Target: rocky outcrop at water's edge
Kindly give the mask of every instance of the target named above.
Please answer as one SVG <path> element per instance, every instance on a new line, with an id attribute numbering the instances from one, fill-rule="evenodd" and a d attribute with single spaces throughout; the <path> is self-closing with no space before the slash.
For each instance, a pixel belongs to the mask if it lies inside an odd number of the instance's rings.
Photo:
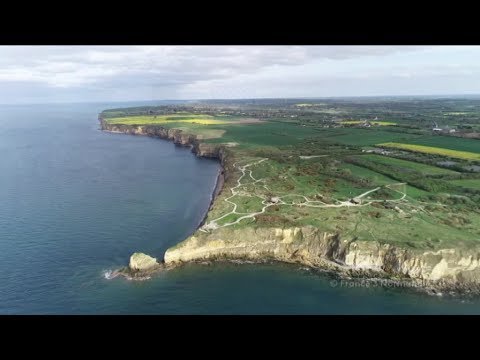
<path id="1" fill-rule="evenodd" d="M 149 271 L 158 267 L 160 265 L 159 264 L 155 258 L 151 257 L 148 255 L 141 253 L 137 252 L 133 254 L 132 254 L 130 258 L 129 267 L 130 270 L 134 272 L 141 271 Z"/>

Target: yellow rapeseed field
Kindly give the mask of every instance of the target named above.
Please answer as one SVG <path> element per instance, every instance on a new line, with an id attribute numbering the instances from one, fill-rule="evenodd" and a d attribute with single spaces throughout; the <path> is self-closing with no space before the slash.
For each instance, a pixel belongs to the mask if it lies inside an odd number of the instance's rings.
<path id="1" fill-rule="evenodd" d="M 429 154 L 441 155 L 449 157 L 470 160 L 480 160 L 480 154 L 470 152 L 453 150 L 449 149 L 434 147 L 420 145 L 408 144 L 400 143 L 389 142 L 385 143 L 379 144 L 377 146 L 385 147 L 424 153 Z"/>
<path id="2" fill-rule="evenodd" d="M 230 121 L 215 119 L 207 115 L 201 116 L 195 115 L 173 116 L 170 115 L 166 116 L 138 116 L 122 117 L 105 119 L 112 124 L 137 125 L 145 125 L 164 124 L 169 122 L 182 123 L 187 123 L 207 125 L 216 125 L 227 124 L 231 123 Z"/>

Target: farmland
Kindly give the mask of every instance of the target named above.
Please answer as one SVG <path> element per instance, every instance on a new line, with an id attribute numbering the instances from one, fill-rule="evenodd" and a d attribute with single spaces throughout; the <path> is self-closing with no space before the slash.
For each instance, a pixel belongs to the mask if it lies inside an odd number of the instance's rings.
<path id="1" fill-rule="evenodd" d="M 186 124 L 214 125 L 218 125 L 227 124 L 231 122 L 229 121 L 217 119 L 211 116 L 206 115 L 188 114 L 174 114 L 176 115 L 160 116 L 139 116 L 121 117 L 117 117 L 109 118 L 108 122 L 112 124 L 135 125 L 154 125 L 159 124 L 163 125 L 169 123 Z"/>
<path id="2" fill-rule="evenodd" d="M 452 183 L 459 186 L 476 190 L 480 190 L 480 179 L 462 179 L 458 180 L 451 180 L 451 184 Z"/>
<path id="3" fill-rule="evenodd" d="M 385 143 L 378 144 L 378 146 L 389 148 L 399 149 L 404 150 L 415 152 L 422 152 L 420 153 L 439 155 L 454 158 L 469 160 L 480 160 L 480 153 L 475 153 L 464 151 L 453 150 L 444 148 L 426 146 L 422 145 L 408 144 L 400 143 L 389 142 Z"/>
<path id="4" fill-rule="evenodd" d="M 246 125 L 240 124 L 233 124 L 223 125 L 216 127 L 225 131 L 224 135 L 221 139 L 217 139 L 210 141 L 215 143 L 230 142 L 237 142 L 247 147 L 266 146 L 280 146 L 295 145 L 309 140 L 318 138 L 311 130 L 293 123 L 273 122 L 262 122 L 264 123 Z"/>
<path id="5" fill-rule="evenodd" d="M 436 175 L 453 174 L 457 174 L 457 172 L 447 169 L 424 164 L 416 162 L 403 160 L 385 156 L 377 155 L 362 155 L 362 158 L 379 163 L 383 164 L 392 165 L 401 169 L 417 171 L 425 175 Z"/>
<path id="6" fill-rule="evenodd" d="M 200 101 L 194 104 L 107 110 L 102 115 L 107 123 L 134 127 L 155 126 L 180 130 L 211 146 L 225 146 L 226 157 L 225 170 L 229 175 L 225 180 L 224 189 L 217 198 L 201 231 L 210 232 L 222 227 L 255 227 L 312 225 L 323 231 L 339 233 L 350 239 L 371 240 L 429 249 L 462 244 L 466 246 L 480 240 L 480 175 L 469 169 L 480 161 L 480 140 L 434 134 L 431 129 L 431 120 L 440 125 L 459 126 L 459 119 L 464 117 L 475 126 L 466 130 L 471 132 L 478 125 L 471 101 L 397 100 L 345 100 L 259 99 L 247 100 Z M 455 159 L 456 168 L 452 169 L 437 164 Z M 381 152 L 378 146 L 388 150 L 382 155 L 367 152 Z M 370 127 L 361 126 L 366 121 L 378 124 Z"/>
<path id="7" fill-rule="evenodd" d="M 405 141 L 405 143 L 410 144 L 427 146 L 454 150 L 467 152 L 480 153 L 480 141 L 473 139 L 463 139 L 450 136 L 433 136 L 429 135 L 427 136 L 422 136 L 414 138 L 410 138 L 409 140 Z"/>
<path id="8" fill-rule="evenodd" d="M 319 130 L 317 136 L 322 137 L 325 141 L 339 143 L 347 145 L 364 146 L 373 146 L 379 143 L 386 142 L 408 141 L 419 137 L 418 135 L 414 134 L 395 132 L 376 128 L 367 129 L 361 128 L 338 128 L 334 129 L 323 129 Z"/>

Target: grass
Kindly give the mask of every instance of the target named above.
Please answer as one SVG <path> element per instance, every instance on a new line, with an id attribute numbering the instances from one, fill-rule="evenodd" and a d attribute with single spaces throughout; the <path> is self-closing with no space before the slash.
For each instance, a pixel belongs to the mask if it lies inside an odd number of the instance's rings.
<path id="1" fill-rule="evenodd" d="M 393 126 L 398 124 L 396 122 L 382 121 L 369 121 L 370 124 L 381 126 Z M 350 125 L 363 124 L 364 122 L 365 121 L 355 120 L 350 120 L 346 121 L 341 121 L 341 124 Z"/>
<path id="2" fill-rule="evenodd" d="M 361 157 L 368 160 L 383 164 L 395 166 L 401 169 L 414 170 L 422 173 L 426 175 L 435 175 L 458 174 L 455 171 L 447 169 L 424 164 L 406 160 L 398 159 L 380 155 L 362 155 Z"/>
<path id="3" fill-rule="evenodd" d="M 378 146 L 397 149 L 423 153 L 430 154 L 445 156 L 455 158 L 467 160 L 480 160 L 480 153 L 475 153 L 464 151 L 460 151 L 442 148 L 411 144 L 400 143 L 390 142 L 378 144 Z"/>
<path id="4" fill-rule="evenodd" d="M 370 180 L 375 185 L 383 185 L 395 183 L 399 182 L 395 180 L 382 174 L 380 174 L 372 170 L 355 165 L 346 163 L 342 165 L 342 168 L 349 169 L 353 175 L 366 179 Z"/>
<path id="5" fill-rule="evenodd" d="M 263 201 L 259 198 L 254 196 L 250 197 L 244 196 L 237 196 L 239 195 L 235 196 L 230 200 L 238 204 L 236 212 L 241 213 L 246 213 L 257 212 L 261 211 L 262 207 L 263 207 L 262 202 Z"/>
<path id="6" fill-rule="evenodd" d="M 400 133 L 374 128 L 367 129 L 359 128 L 339 128 L 335 129 L 318 129 L 318 135 L 330 142 L 335 142 L 347 145 L 366 146 L 373 146 L 381 142 L 405 142 L 408 140 L 414 139 L 420 136 L 415 134 Z"/>
<path id="7" fill-rule="evenodd" d="M 228 215 L 222 219 L 218 221 L 218 224 L 221 225 L 228 223 L 234 222 L 235 221 L 240 217 L 243 215 L 234 214 L 230 214 Z"/>
<path id="8" fill-rule="evenodd" d="M 430 193 L 424 190 L 416 188 L 416 187 L 409 185 L 407 185 L 406 188 L 406 192 L 407 196 L 414 199 L 418 199 L 430 194 Z"/>
<path id="9" fill-rule="evenodd" d="M 324 231 L 335 233 L 341 233 L 343 239 L 371 240 L 386 243 L 423 249 L 454 247 L 477 243 L 479 238 L 474 229 L 478 218 L 474 218 L 467 233 L 463 227 L 452 227 L 441 222 L 443 217 L 447 218 L 449 214 L 445 213 L 436 218 L 420 212 L 410 217 L 406 217 L 395 211 L 379 208 L 364 207 L 352 209 L 333 208 L 325 209 L 305 215 L 299 221 L 303 224 L 313 225 Z"/>
<path id="10" fill-rule="evenodd" d="M 367 179 L 372 181 L 372 185 L 367 190 L 374 186 L 378 186 L 390 184 L 395 184 L 400 182 L 385 175 L 381 174 L 369 169 L 353 164 L 346 163 L 342 164 L 342 168 L 349 169 L 352 174 L 360 178 Z M 410 185 L 406 185 L 405 190 L 406 194 L 410 197 L 415 199 L 426 196 L 429 192 L 422 190 Z M 362 157 L 368 157 L 363 155 L 362 155 Z"/>
<path id="11" fill-rule="evenodd" d="M 341 179 L 336 179 L 333 193 L 331 195 L 335 198 L 344 201 L 357 196 L 371 189 L 373 186 L 364 187 L 360 186 L 356 186 L 349 182 L 345 180 Z M 328 190 L 325 188 L 324 192 L 328 194 Z"/>
<path id="12" fill-rule="evenodd" d="M 216 139 L 210 142 L 237 142 L 246 147 L 271 146 L 282 146 L 299 144 L 317 135 L 310 129 L 290 123 L 270 122 L 265 122 L 254 124 L 235 124 L 230 121 L 229 125 L 218 125 L 217 129 L 225 130 L 225 133 L 221 139 Z"/>
<path id="13" fill-rule="evenodd" d="M 457 180 L 452 180 L 450 181 L 452 184 L 467 188 L 471 189 L 480 190 L 480 179 L 461 179 Z"/>
<path id="14" fill-rule="evenodd" d="M 196 135 L 198 139 L 204 140 L 209 139 L 219 138 L 222 137 L 225 132 L 225 130 L 212 129 L 213 128 L 202 126 L 203 125 L 193 126 L 191 126 L 196 124 L 192 124 L 189 126 L 174 126 L 175 128 L 183 131 L 186 133 L 192 133 Z"/>

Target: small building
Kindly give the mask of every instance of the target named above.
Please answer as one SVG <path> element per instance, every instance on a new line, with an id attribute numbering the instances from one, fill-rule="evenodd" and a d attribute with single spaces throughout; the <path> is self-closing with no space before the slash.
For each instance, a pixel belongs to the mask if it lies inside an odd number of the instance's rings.
<path id="1" fill-rule="evenodd" d="M 435 122 L 433 122 L 433 126 L 432 131 L 436 132 L 440 132 L 444 130 L 443 129 L 439 127 L 437 123 Z"/>

